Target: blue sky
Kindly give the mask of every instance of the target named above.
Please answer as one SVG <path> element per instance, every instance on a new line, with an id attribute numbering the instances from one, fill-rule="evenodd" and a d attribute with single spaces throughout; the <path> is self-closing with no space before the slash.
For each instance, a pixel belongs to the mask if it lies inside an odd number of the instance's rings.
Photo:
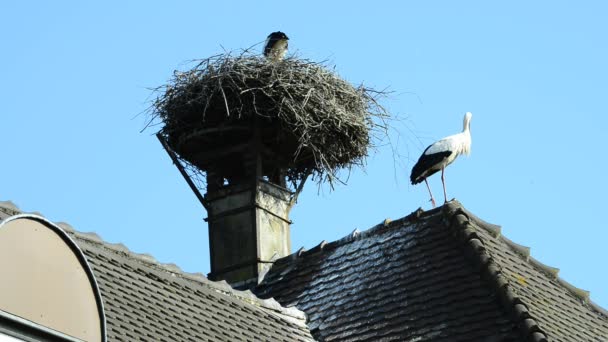
<path id="1" fill-rule="evenodd" d="M 188 272 L 209 272 L 206 214 L 150 130 L 140 133 L 146 118 L 138 115 L 148 107 L 152 88 L 166 83 L 174 69 L 187 69 L 187 61 L 258 44 L 272 31 L 281 30 L 290 35 L 290 52 L 314 60 L 330 60 L 342 77 L 354 83 L 394 91 L 383 103 L 401 119 L 393 132 L 393 145 L 401 155 L 395 158 L 387 146 L 370 155 L 366 169 L 352 172 L 347 186 L 339 186 L 332 192 L 309 183 L 292 213 L 292 249 L 311 248 L 323 240 L 335 240 L 356 229 L 365 230 L 387 218 L 403 217 L 419 207 L 431 208 L 424 185 L 411 186 L 407 180 L 412 166 L 424 148 L 438 138 L 461 131 L 464 112 L 472 111 L 472 156 L 458 159 L 446 172 L 448 194 L 482 219 L 502 226 L 504 235 L 515 242 L 532 247 L 532 257 L 561 270 L 560 276 L 576 286 L 591 291 L 591 299 L 608 309 L 606 264 L 608 233 L 603 214 L 607 191 L 605 147 L 608 111 L 608 83 L 607 6 L 605 2 L 517 1 L 501 4 L 480 1 L 440 2 L 306 2 L 169 2 L 19 2 L 0 4 L 1 53 L 0 58 L 0 141 L 3 147 L 0 180 L 0 200 L 12 200 L 25 211 L 38 211 L 54 221 L 66 221 L 80 231 L 95 231 L 108 242 L 122 242 L 135 252 L 153 254 L 160 262 L 175 263 Z M 429 181 L 438 201 L 442 196 L 439 175 Z"/>

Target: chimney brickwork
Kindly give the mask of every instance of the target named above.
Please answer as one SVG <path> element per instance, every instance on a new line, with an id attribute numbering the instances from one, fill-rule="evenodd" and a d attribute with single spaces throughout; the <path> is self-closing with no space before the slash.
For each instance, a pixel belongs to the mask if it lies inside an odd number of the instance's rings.
<path id="1" fill-rule="evenodd" d="M 292 192 L 285 188 L 260 179 L 253 185 L 249 182 L 227 186 L 208 192 L 205 197 L 207 203 L 211 260 L 211 272 L 208 277 L 213 280 L 224 280 L 236 287 L 246 288 L 257 284 L 262 279 L 274 260 L 290 254 L 290 227 L 289 212 L 291 208 L 290 201 Z"/>

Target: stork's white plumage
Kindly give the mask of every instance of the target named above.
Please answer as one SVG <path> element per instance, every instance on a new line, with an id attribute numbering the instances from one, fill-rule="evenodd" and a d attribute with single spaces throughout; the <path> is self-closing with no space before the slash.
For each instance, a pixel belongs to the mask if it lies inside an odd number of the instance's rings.
<path id="1" fill-rule="evenodd" d="M 469 155 L 471 146 L 470 123 L 472 116 L 471 112 L 467 112 L 464 117 L 463 128 L 463 132 L 443 138 L 427 147 L 412 170 L 410 178 L 412 184 L 417 184 L 424 181 L 430 194 L 433 207 L 435 207 L 435 202 L 427 180 L 428 177 L 441 170 L 442 174 L 441 176 L 443 187 L 445 203 L 447 200 L 447 196 L 445 184 L 444 169 L 450 164 L 461 154 Z"/>

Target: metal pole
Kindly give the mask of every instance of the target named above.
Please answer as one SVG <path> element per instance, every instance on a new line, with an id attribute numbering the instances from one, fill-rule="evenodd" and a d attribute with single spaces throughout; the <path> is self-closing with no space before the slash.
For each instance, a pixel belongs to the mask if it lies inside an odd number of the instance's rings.
<path id="1" fill-rule="evenodd" d="M 183 166 L 177 157 L 176 153 L 169 147 L 166 141 L 159 131 L 156 135 L 161 144 L 165 150 L 169 155 L 173 162 L 176 166 L 198 199 L 206 210 L 208 209 L 204 198 L 187 173 L 183 167 Z"/>

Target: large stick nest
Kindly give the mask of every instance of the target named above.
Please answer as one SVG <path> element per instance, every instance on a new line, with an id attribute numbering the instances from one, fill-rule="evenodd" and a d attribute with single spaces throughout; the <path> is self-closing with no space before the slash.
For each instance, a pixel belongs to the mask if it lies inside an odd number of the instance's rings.
<path id="1" fill-rule="evenodd" d="M 251 145 L 256 126 L 260 129 L 258 135 L 266 157 L 264 173 L 268 174 L 281 169 L 293 185 L 311 175 L 319 181 L 334 182 L 338 170 L 356 165 L 362 165 L 372 144 L 374 131 L 385 132 L 384 119 L 388 113 L 377 103 L 377 97 L 383 93 L 362 86 L 354 87 L 323 64 L 295 58 L 274 62 L 261 57 L 244 54 L 237 56 L 222 54 L 201 61 L 189 71 L 175 71 L 168 85 L 158 88 L 158 96 L 151 107 L 153 115 L 160 118 L 164 124 L 161 132 L 171 148 L 184 160 L 205 172 L 212 171 L 226 177 L 246 166 L 237 165 L 243 158 L 240 147 Z M 217 151 L 234 151 L 230 158 Z"/>

